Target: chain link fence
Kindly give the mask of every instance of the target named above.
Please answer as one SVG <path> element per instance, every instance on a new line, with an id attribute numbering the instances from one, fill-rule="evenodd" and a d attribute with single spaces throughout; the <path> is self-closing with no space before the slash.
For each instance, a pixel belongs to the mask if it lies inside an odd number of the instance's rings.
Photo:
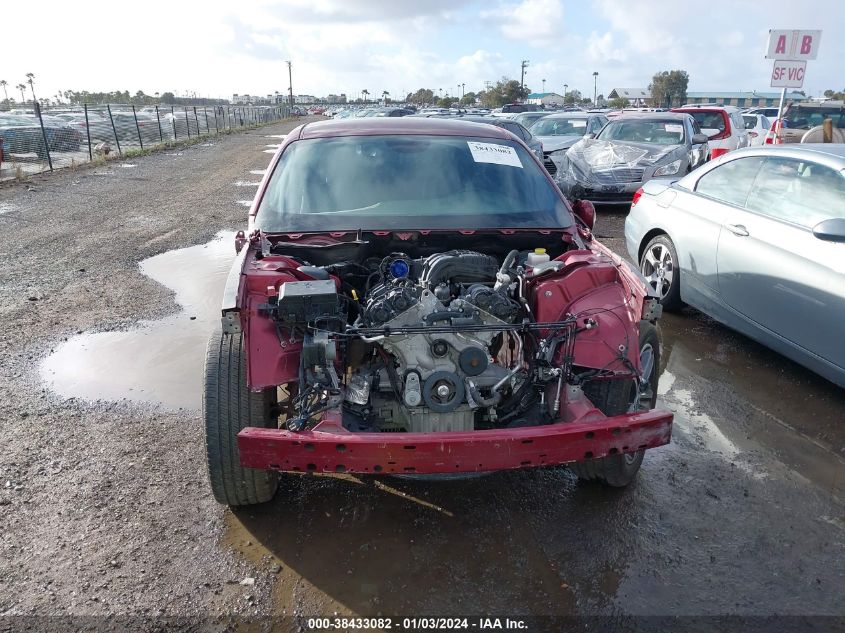
<path id="1" fill-rule="evenodd" d="M 93 105 L 43 107 L 34 103 L 28 106 L 0 112 L 0 179 L 21 178 L 31 174 L 117 156 L 123 157 L 170 143 L 181 142 L 282 120 L 292 116 L 291 108 L 285 105 L 267 106 L 233 106 L 229 105 L 173 106 Z"/>

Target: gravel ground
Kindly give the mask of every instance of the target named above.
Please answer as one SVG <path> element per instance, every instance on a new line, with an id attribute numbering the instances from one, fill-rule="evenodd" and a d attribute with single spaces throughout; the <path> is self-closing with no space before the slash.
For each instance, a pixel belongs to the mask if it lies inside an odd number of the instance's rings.
<path id="1" fill-rule="evenodd" d="M 424 614 L 599 615 L 637 628 L 636 615 L 845 615 L 845 433 L 842 426 L 843 391 L 691 310 L 663 319 L 662 403 L 677 413 L 673 444 L 648 453 L 638 482 L 622 492 L 579 483 L 564 469 L 495 474 L 472 480 L 434 483 L 393 479 L 370 481 L 340 476 L 291 478 L 270 505 L 232 512 L 213 502 L 206 481 L 203 434 L 199 412 L 131 402 L 90 402 L 57 396 L 41 384 L 37 366 L 58 344 L 77 333 L 131 329 L 141 319 L 157 319 L 178 312 L 172 291 L 140 274 L 137 263 L 153 255 L 206 242 L 221 230 L 241 229 L 246 209 L 236 202 L 253 194 L 235 184 L 267 164 L 267 135 L 285 133 L 293 126 L 280 124 L 186 148 L 92 169 L 70 170 L 0 190 L 0 310 L 8 331 L 0 340 L 0 527 L 0 616 L 130 616 L 153 628 L 161 617 L 211 618 L 223 629 L 232 616 Z M 621 253 L 624 215 L 619 209 L 599 212 L 598 236 Z M 281 620 L 281 630 L 302 628 L 302 621 Z M 831 631 L 843 620 L 824 620 Z"/>
<path id="2" fill-rule="evenodd" d="M 0 614 L 161 614 L 192 615 L 256 613 L 269 594 L 269 571 L 251 566 L 230 551 L 215 546 L 223 531 L 224 511 L 212 499 L 207 486 L 201 424 L 197 411 L 170 411 L 118 402 L 88 402 L 59 398 L 41 387 L 36 366 L 56 344 L 81 331 L 125 329 L 140 320 L 163 316 L 176 310 L 171 291 L 139 274 L 138 262 L 164 251 L 206 242 L 220 230 L 243 228 L 246 209 L 235 200 L 252 196 L 232 183 L 251 178 L 248 171 L 266 166 L 268 134 L 286 134 L 295 124 L 286 123 L 214 139 L 205 143 L 95 168 L 67 170 L 0 190 L 0 248 L 3 264 L 0 273 L 0 316 L 11 326 L 0 340 L 0 421 L 3 431 L 0 455 L 0 508 L 3 518 L 0 539 Z M 255 578 L 255 585 L 239 585 L 245 578 Z"/>

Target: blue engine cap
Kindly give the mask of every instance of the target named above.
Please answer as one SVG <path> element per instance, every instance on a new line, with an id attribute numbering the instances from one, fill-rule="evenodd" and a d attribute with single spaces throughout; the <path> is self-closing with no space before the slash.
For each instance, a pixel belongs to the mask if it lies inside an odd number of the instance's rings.
<path id="1" fill-rule="evenodd" d="M 407 277 L 410 270 L 410 265 L 404 260 L 398 259 L 391 262 L 389 266 L 389 272 L 392 277 L 398 279 L 403 279 Z"/>

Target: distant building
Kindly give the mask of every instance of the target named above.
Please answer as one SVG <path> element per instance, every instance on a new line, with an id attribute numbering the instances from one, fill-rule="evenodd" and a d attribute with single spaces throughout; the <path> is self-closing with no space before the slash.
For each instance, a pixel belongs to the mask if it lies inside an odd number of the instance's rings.
<path id="1" fill-rule="evenodd" d="M 249 94 L 243 94 L 241 95 L 237 94 L 233 94 L 232 100 L 232 104 L 247 104 L 251 103 L 251 98 Z"/>
<path id="2" fill-rule="evenodd" d="M 687 104 L 705 104 L 728 105 L 742 107 L 770 107 L 779 105 L 780 92 L 759 92 L 753 91 L 749 92 L 687 92 Z M 785 101 L 804 101 L 810 99 L 803 94 L 796 92 L 787 92 Z"/>
<path id="3" fill-rule="evenodd" d="M 307 104 L 311 104 L 316 102 L 316 97 L 309 95 L 295 95 L 294 100 L 295 104 L 300 104 L 298 105 Z"/>
<path id="4" fill-rule="evenodd" d="M 564 105 L 564 97 L 556 93 L 550 92 L 545 92 L 543 93 L 530 93 L 526 99 L 526 103 L 537 105 Z"/>
<path id="5" fill-rule="evenodd" d="M 651 105 L 651 95 L 646 89 L 636 88 L 615 88 L 607 95 L 607 100 L 612 100 L 618 98 L 627 99 L 631 107 L 645 107 Z"/>
<path id="6" fill-rule="evenodd" d="M 324 103 L 331 104 L 344 104 L 347 102 L 347 98 L 345 94 L 335 95 L 337 94 L 329 94 L 323 101 Z"/>

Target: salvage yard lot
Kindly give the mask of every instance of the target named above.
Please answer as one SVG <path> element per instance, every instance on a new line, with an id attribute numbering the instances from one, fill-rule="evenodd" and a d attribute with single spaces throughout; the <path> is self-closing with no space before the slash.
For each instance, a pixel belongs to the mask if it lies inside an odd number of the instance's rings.
<path id="1" fill-rule="evenodd" d="M 0 309 L 7 331 L 0 341 L 0 422 L 4 434 L 0 456 L 0 615 L 102 615 L 159 616 L 501 613 L 526 615 L 839 614 L 845 601 L 845 391 L 692 310 L 662 319 L 664 354 L 660 404 L 676 413 L 673 443 L 648 453 L 638 480 L 625 491 L 581 484 L 565 469 L 502 473 L 461 481 L 362 480 L 341 476 L 307 476 L 279 492 L 273 503 L 232 513 L 215 503 L 208 488 L 200 412 L 128 401 L 89 401 L 57 395 L 42 384 L 38 365 L 60 342 L 81 332 L 130 329 L 141 319 L 158 319 L 179 312 L 170 289 L 140 274 L 137 263 L 156 254 L 209 242 L 217 233 L 244 227 L 244 181 L 255 180 L 271 156 L 264 152 L 294 125 L 279 124 L 185 148 L 83 170 L 69 171 L 0 190 Z M 622 255 L 624 208 L 599 211 L 596 234 Z"/>

